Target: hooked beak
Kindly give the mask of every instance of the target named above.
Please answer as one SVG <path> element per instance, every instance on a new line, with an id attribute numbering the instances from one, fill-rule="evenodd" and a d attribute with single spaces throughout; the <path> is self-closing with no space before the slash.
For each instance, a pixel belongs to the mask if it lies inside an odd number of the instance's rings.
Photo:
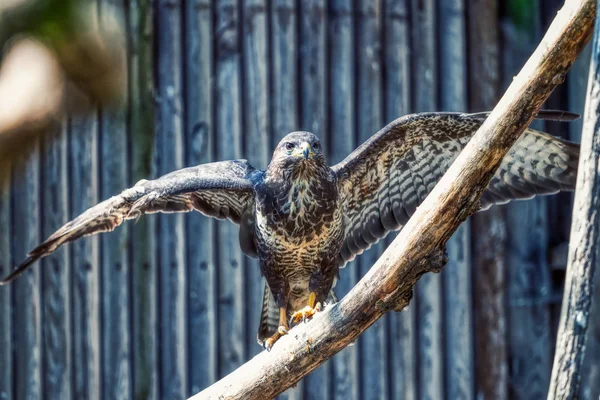
<path id="1" fill-rule="evenodd" d="M 300 145 L 300 149 L 301 153 L 305 160 L 306 160 L 313 157 L 314 153 L 312 151 L 310 144 L 306 142 L 305 142 Z"/>

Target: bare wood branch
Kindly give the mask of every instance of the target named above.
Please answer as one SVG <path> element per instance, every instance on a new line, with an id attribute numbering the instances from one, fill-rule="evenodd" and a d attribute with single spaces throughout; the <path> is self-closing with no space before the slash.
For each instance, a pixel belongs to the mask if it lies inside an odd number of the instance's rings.
<path id="1" fill-rule="evenodd" d="M 409 302 L 414 284 L 424 273 L 439 270 L 443 264 L 443 249 L 446 242 L 461 222 L 476 209 L 478 200 L 505 154 L 531 121 L 534 115 L 553 89 L 562 82 L 568 69 L 591 36 L 596 7 L 595 0 L 570 0 L 559 12 L 540 45 L 511 85 L 497 106 L 444 176 L 387 250 L 361 281 L 338 303 L 317 314 L 311 322 L 294 328 L 278 342 L 270 353 L 263 352 L 217 383 L 190 399 L 261 399 L 273 397 L 294 384 L 354 340 L 388 310 L 402 310 Z"/>
<path id="2" fill-rule="evenodd" d="M 568 258 L 566 281 L 551 381 L 547 399 L 569 399 L 577 397 L 580 378 L 580 372 L 583 361 L 586 335 L 590 313 L 594 274 L 598 261 L 598 249 L 597 245 L 600 235 L 600 215 L 597 211 L 600 207 L 600 37 L 600 20 L 597 19 L 595 29 L 584 122 L 581 143 L 581 148 Z"/>

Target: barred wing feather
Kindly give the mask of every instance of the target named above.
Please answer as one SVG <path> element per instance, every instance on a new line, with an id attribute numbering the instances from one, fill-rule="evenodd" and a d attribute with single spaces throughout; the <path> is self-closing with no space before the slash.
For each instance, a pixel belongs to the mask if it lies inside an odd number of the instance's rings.
<path id="1" fill-rule="evenodd" d="M 482 123 L 486 114 L 434 113 L 423 113 L 407 116 L 393 121 L 359 147 L 344 160 L 333 167 L 338 179 L 338 185 L 345 216 L 345 239 L 339 259 L 340 266 L 352 259 L 392 231 L 401 229 L 419 205 L 431 191 Z M 574 190 L 579 154 L 579 145 L 528 128 L 505 157 L 481 199 L 482 209 L 517 199 L 527 199 L 537 195 L 554 193 L 561 190 Z M 539 118 L 570 120 L 574 114 L 564 113 L 558 115 L 553 112 L 546 115 L 541 111 Z"/>
<path id="2" fill-rule="evenodd" d="M 43 243 L 29 253 L 27 258 L 10 274 L 1 281 L 0 285 L 8 283 L 20 275 L 35 261 L 50 254 L 65 243 L 73 241 L 82 237 L 113 230 L 125 220 L 136 219 L 145 214 L 187 212 L 196 210 L 206 215 L 220 219 L 228 219 L 238 224 L 245 210 L 252 207 L 254 201 L 252 184 L 249 178 L 255 169 L 244 160 L 235 160 L 205 164 L 172 172 L 155 180 L 142 180 L 135 185 L 89 209 L 73 220 L 66 224 L 53 234 Z"/>

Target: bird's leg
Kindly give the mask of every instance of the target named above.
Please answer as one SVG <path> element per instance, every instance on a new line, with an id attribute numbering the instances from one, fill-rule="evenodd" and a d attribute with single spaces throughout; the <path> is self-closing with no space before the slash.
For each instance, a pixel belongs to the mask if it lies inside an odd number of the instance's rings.
<path id="1" fill-rule="evenodd" d="M 306 322 L 307 318 L 311 317 L 317 312 L 321 310 L 321 303 L 316 301 L 317 299 L 317 294 L 311 291 L 309 296 L 308 305 L 302 309 L 297 311 L 292 315 L 291 320 L 292 323 L 296 323 L 302 321 Z"/>
<path id="2" fill-rule="evenodd" d="M 287 314 L 286 307 L 279 307 L 279 326 L 276 332 L 270 337 L 265 340 L 264 346 L 267 351 L 270 351 L 275 342 L 284 335 L 288 333 L 289 327 L 287 320 Z"/>

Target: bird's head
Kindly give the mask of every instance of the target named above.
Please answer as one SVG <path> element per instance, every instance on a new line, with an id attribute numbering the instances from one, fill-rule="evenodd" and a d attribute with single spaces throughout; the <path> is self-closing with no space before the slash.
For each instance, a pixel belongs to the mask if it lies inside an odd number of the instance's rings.
<path id="1" fill-rule="evenodd" d="M 326 165 L 320 141 L 317 136 L 309 132 L 301 131 L 293 132 L 285 136 L 278 144 L 274 152 L 270 167 L 274 167 L 284 172 L 286 176 L 294 175 L 299 172 L 312 170 Z"/>

